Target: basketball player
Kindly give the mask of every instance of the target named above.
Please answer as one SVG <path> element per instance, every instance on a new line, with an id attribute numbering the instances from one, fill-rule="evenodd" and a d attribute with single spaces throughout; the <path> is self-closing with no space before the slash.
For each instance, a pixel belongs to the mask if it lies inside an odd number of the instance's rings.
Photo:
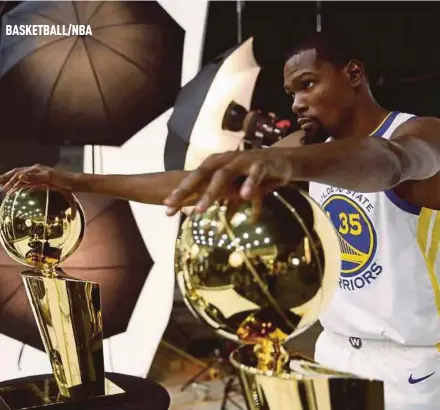
<path id="1" fill-rule="evenodd" d="M 0 177 L 6 191 L 24 183 L 49 183 L 69 190 L 95 192 L 142 202 L 167 205 L 167 214 L 173 215 L 186 204 L 196 204 L 196 211 L 203 211 L 217 198 L 236 195 L 237 176 L 245 179 L 237 190 L 242 199 L 258 199 L 267 190 L 296 181 L 310 181 L 310 193 L 332 220 L 339 236 L 342 253 L 342 262 L 339 287 L 330 305 L 320 319 L 324 329 L 317 342 L 315 356 L 317 361 L 333 368 L 385 381 L 386 410 L 432 410 L 440 408 L 440 314 L 439 261 L 437 255 L 440 244 L 440 121 L 433 118 L 418 118 L 410 114 L 390 112 L 378 105 L 370 91 L 368 77 L 362 62 L 350 47 L 344 47 L 345 38 L 319 33 L 300 44 L 289 57 L 284 67 L 285 89 L 293 98 L 292 106 L 302 130 L 270 148 L 243 152 L 229 152 L 211 156 L 194 172 L 179 171 L 142 175 L 92 175 L 67 173 L 40 166 L 12 170 Z M 314 145 L 301 145 L 301 141 L 313 141 Z"/>

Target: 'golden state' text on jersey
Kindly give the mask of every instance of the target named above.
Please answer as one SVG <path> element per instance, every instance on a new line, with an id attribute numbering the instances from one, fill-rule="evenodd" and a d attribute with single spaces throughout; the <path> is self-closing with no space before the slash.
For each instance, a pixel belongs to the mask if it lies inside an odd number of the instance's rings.
<path id="1" fill-rule="evenodd" d="M 310 194 L 320 205 L 332 221 L 337 232 L 341 250 L 341 270 L 338 289 L 328 307 L 321 316 L 321 324 L 328 330 L 349 337 L 376 339 L 388 339 L 400 344 L 427 346 L 437 345 L 440 341 L 440 299 L 439 276 L 440 264 L 438 254 L 440 243 L 440 214 L 436 211 L 415 206 L 399 198 L 394 191 L 374 193 L 362 193 L 315 183 L 310 183 Z M 414 115 L 392 112 L 371 135 L 389 139 L 395 129 Z M 341 162 L 345 154 L 341 152 Z"/>

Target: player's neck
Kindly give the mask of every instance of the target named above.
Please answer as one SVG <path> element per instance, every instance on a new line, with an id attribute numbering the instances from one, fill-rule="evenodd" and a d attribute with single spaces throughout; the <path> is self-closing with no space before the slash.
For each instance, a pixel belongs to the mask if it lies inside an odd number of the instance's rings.
<path id="1" fill-rule="evenodd" d="M 361 97 L 360 96 L 358 103 L 352 108 L 343 122 L 343 127 L 339 130 L 335 136 L 336 139 L 357 138 L 368 136 L 375 130 L 386 117 L 389 112 L 380 106 L 369 93 Z"/>

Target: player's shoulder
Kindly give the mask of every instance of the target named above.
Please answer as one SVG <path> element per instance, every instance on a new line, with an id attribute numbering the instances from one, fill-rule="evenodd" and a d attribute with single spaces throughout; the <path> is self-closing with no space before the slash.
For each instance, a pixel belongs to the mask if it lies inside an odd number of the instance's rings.
<path id="1" fill-rule="evenodd" d="M 440 130 L 440 119 L 435 117 L 429 116 L 419 116 L 415 114 L 405 113 L 398 113 L 394 121 L 392 133 L 391 138 L 396 138 L 406 134 L 422 134 L 426 132 L 426 129 L 435 130 Z"/>

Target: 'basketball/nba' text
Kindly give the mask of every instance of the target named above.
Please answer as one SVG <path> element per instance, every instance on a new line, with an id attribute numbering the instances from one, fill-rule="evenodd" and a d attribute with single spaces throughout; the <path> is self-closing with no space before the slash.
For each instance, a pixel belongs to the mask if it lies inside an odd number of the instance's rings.
<path id="1" fill-rule="evenodd" d="M 25 25 L 5 25 L 5 35 L 8 36 L 79 36 L 87 36 L 92 35 L 92 29 L 90 25 L 72 24 L 65 25 L 61 24 L 48 25 L 40 24 L 29 24 Z"/>

